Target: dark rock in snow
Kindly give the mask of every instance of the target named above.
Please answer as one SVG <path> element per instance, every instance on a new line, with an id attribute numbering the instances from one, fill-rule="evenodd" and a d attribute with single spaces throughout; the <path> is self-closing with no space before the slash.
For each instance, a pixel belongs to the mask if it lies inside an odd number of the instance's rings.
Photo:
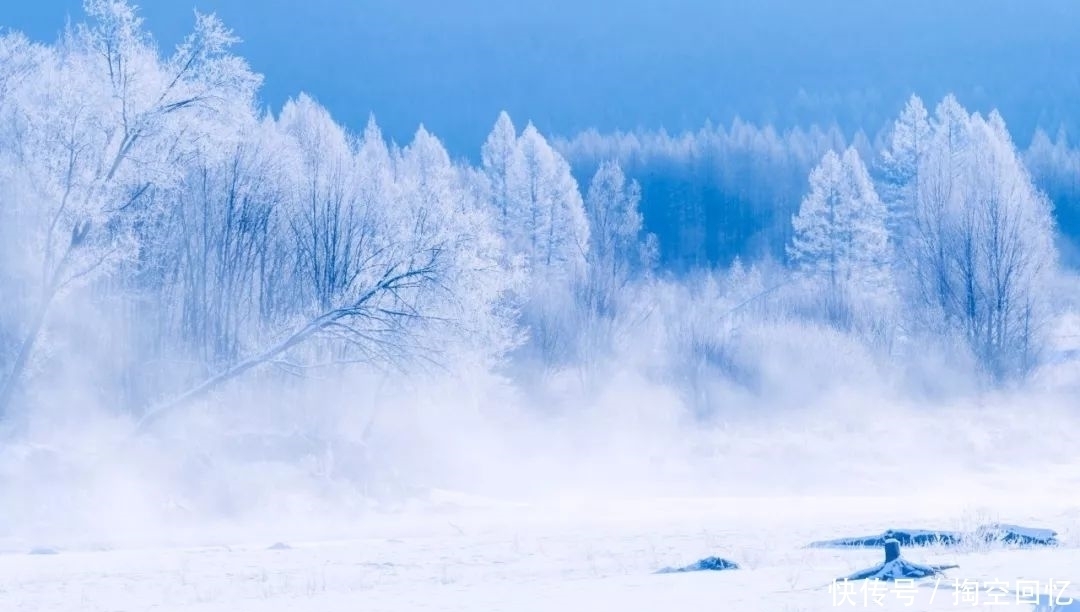
<path id="1" fill-rule="evenodd" d="M 857 572 L 843 579 L 848 581 L 865 580 L 893 581 L 901 579 L 919 579 L 941 574 L 944 570 L 958 567 L 954 565 L 940 565 L 934 566 L 918 564 L 908 561 L 901 556 L 900 551 L 901 543 L 895 539 L 889 539 L 883 542 L 885 553 L 885 561 L 881 564 L 868 569 Z"/>
<path id="2" fill-rule="evenodd" d="M 39 548 L 34 548 L 29 551 L 29 555 L 54 555 L 59 554 L 59 551 L 56 549 L 48 547 L 37 547 Z"/>
<path id="3" fill-rule="evenodd" d="M 270 546 L 267 550 L 290 550 L 292 547 L 282 542 L 277 542 Z"/>
<path id="4" fill-rule="evenodd" d="M 687 566 L 679 567 L 667 567 L 659 570 L 655 573 L 660 574 L 689 572 L 700 571 L 718 571 L 734 569 L 739 569 L 738 565 L 731 561 L 717 557 L 707 557 Z"/>
<path id="5" fill-rule="evenodd" d="M 966 543 L 1001 543 L 1022 546 L 1053 546 L 1057 544 L 1056 534 L 1053 530 L 1027 527 L 1007 524 L 989 524 L 978 527 L 974 532 L 939 531 L 915 529 L 889 529 L 879 535 L 843 538 L 832 540 L 813 542 L 808 546 L 818 548 L 879 547 L 888 539 L 896 540 L 903 546 L 927 546 L 931 545 L 954 546 Z"/>

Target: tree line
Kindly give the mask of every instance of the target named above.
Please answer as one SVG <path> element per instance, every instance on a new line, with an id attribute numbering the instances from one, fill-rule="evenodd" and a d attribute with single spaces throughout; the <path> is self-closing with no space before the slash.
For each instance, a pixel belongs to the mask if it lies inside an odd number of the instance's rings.
<path id="1" fill-rule="evenodd" d="M 0 350 L 0 418 L 11 420 L 47 400 L 49 387 L 66 380 L 91 400 L 132 416 L 142 428 L 241 377 L 279 381 L 361 365 L 405 370 L 591 367 L 618 354 L 650 328 L 679 355 L 665 375 L 677 379 L 699 357 L 731 362 L 709 337 L 729 312 L 752 313 L 760 321 L 797 320 L 842 330 L 888 350 L 930 338 L 954 340 L 995 381 L 1024 376 L 1037 364 L 1053 308 L 1049 294 L 1057 268 L 1052 209 L 1024 162 L 1063 190 L 1076 189 L 1075 154 L 1043 138 L 1021 156 L 998 114 L 970 114 L 948 96 L 930 114 L 914 96 L 885 136 L 847 141 L 838 131 L 794 130 L 784 135 L 740 123 L 683 137 L 586 134 L 552 143 L 531 122 L 520 128 L 502 113 L 480 149 L 480 164 L 454 159 L 422 125 L 407 145 L 386 141 L 373 117 L 359 134 L 343 128 L 311 96 L 299 95 L 274 114 L 259 108 L 260 77 L 231 49 L 237 38 L 214 15 L 198 15 L 192 32 L 169 54 L 161 54 L 132 6 L 123 0 L 87 0 L 87 22 L 68 27 L 54 44 L 37 44 L 17 32 L 0 36 Z M 712 279 L 713 294 L 693 287 L 703 269 Z"/>

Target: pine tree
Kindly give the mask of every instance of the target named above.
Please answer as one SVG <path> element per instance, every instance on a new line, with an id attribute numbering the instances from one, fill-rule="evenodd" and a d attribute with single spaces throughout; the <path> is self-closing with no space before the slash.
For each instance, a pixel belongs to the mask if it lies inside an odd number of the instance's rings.
<path id="1" fill-rule="evenodd" d="M 602 162 L 592 179 L 585 200 L 585 206 L 589 221 L 591 241 L 588 258 L 588 293 L 591 308 L 599 313 L 610 312 L 614 305 L 616 294 L 625 287 L 635 272 L 650 269 L 656 256 L 654 235 L 643 235 L 643 217 L 639 210 L 641 191 L 636 181 L 628 181 L 617 161 Z"/>
<path id="2" fill-rule="evenodd" d="M 527 190 L 522 218 L 527 238 L 527 258 L 535 279 L 568 281 L 579 277 L 584 273 L 589 245 L 589 229 L 582 198 L 568 164 L 548 143 L 531 122 L 523 132 L 518 143 L 524 163 Z"/>
<path id="3" fill-rule="evenodd" d="M 886 267 L 889 250 L 885 220 L 886 210 L 874 190 L 867 171 L 858 154 L 852 147 L 841 156 L 830 150 L 810 175 L 810 191 L 802 201 L 799 212 L 792 220 L 794 235 L 789 251 L 790 258 L 800 272 L 834 296 L 849 294 L 867 296 L 881 293 L 887 281 Z"/>
<path id="4" fill-rule="evenodd" d="M 489 183 L 490 193 L 493 200 L 497 230 L 507 243 L 511 250 L 517 252 L 524 248 L 524 214 L 526 206 L 527 186 L 524 163 L 515 128 L 508 114 L 504 110 L 499 116 L 481 151 L 482 170 Z"/>
<path id="5" fill-rule="evenodd" d="M 906 238 L 912 230 L 915 201 L 919 186 L 919 169 L 931 144 L 931 129 L 928 112 L 920 98 L 912 95 L 894 124 L 881 158 L 882 179 L 880 192 L 888 210 L 887 228 L 891 239 L 898 250 L 903 248 Z"/>

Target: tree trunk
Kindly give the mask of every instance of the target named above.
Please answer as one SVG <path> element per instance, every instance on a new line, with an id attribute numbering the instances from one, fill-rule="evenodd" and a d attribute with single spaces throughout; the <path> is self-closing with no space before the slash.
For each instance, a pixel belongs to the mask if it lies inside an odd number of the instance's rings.
<path id="1" fill-rule="evenodd" d="M 885 564 L 900 558 L 900 544 L 898 540 L 889 538 L 884 542 L 885 558 Z"/>
<path id="2" fill-rule="evenodd" d="M 227 368 L 223 371 L 209 378 L 195 387 L 165 403 L 149 410 L 141 417 L 136 426 L 137 431 L 141 432 L 145 431 L 163 416 L 221 386 L 225 383 L 258 366 L 265 364 L 305 341 L 335 319 L 333 313 L 318 318 L 276 345 L 256 355 L 241 361 Z"/>
<path id="3" fill-rule="evenodd" d="M 69 244 L 63 256 L 52 273 L 52 277 L 45 283 L 41 303 L 33 321 L 21 345 L 20 350 L 7 377 L 0 384 L 0 421 L 7 418 L 10 404 L 45 322 L 48 311 L 62 286 L 61 275 L 65 273 L 73 252 L 83 244 L 90 230 L 90 221 L 77 222 L 73 228 Z"/>
<path id="4" fill-rule="evenodd" d="M 8 417 L 9 408 L 16 389 L 31 355 L 35 343 L 44 324 L 47 308 L 46 304 L 39 309 L 31 326 L 22 342 L 18 353 L 10 371 L 0 387 L 0 422 Z"/>

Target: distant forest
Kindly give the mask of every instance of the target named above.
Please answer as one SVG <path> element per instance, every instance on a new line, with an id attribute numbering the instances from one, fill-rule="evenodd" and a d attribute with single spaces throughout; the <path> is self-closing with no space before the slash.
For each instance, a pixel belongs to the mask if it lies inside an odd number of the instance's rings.
<path id="1" fill-rule="evenodd" d="M 854 147 L 866 162 L 873 177 L 878 183 L 889 180 L 883 158 L 893 127 L 891 123 L 867 134 L 859 130 L 850 139 L 835 125 L 825 129 L 816 125 L 784 131 L 737 121 L 726 127 L 708 125 L 695 132 L 669 134 L 663 131 L 599 133 L 593 130 L 557 141 L 557 147 L 573 165 L 578 180 L 585 181 L 603 160 L 617 159 L 627 174 L 641 185 L 643 210 L 647 228 L 661 238 L 663 262 L 679 271 L 698 266 L 730 265 L 734 258 L 782 257 L 791 235 L 791 221 L 807 188 L 806 176 L 826 151 Z M 1062 128 L 1051 135 L 1038 127 L 1028 148 L 1020 153 L 1037 187 L 1048 195 L 1053 204 L 1063 263 L 1073 268 L 1080 264 L 1080 152 Z"/>

